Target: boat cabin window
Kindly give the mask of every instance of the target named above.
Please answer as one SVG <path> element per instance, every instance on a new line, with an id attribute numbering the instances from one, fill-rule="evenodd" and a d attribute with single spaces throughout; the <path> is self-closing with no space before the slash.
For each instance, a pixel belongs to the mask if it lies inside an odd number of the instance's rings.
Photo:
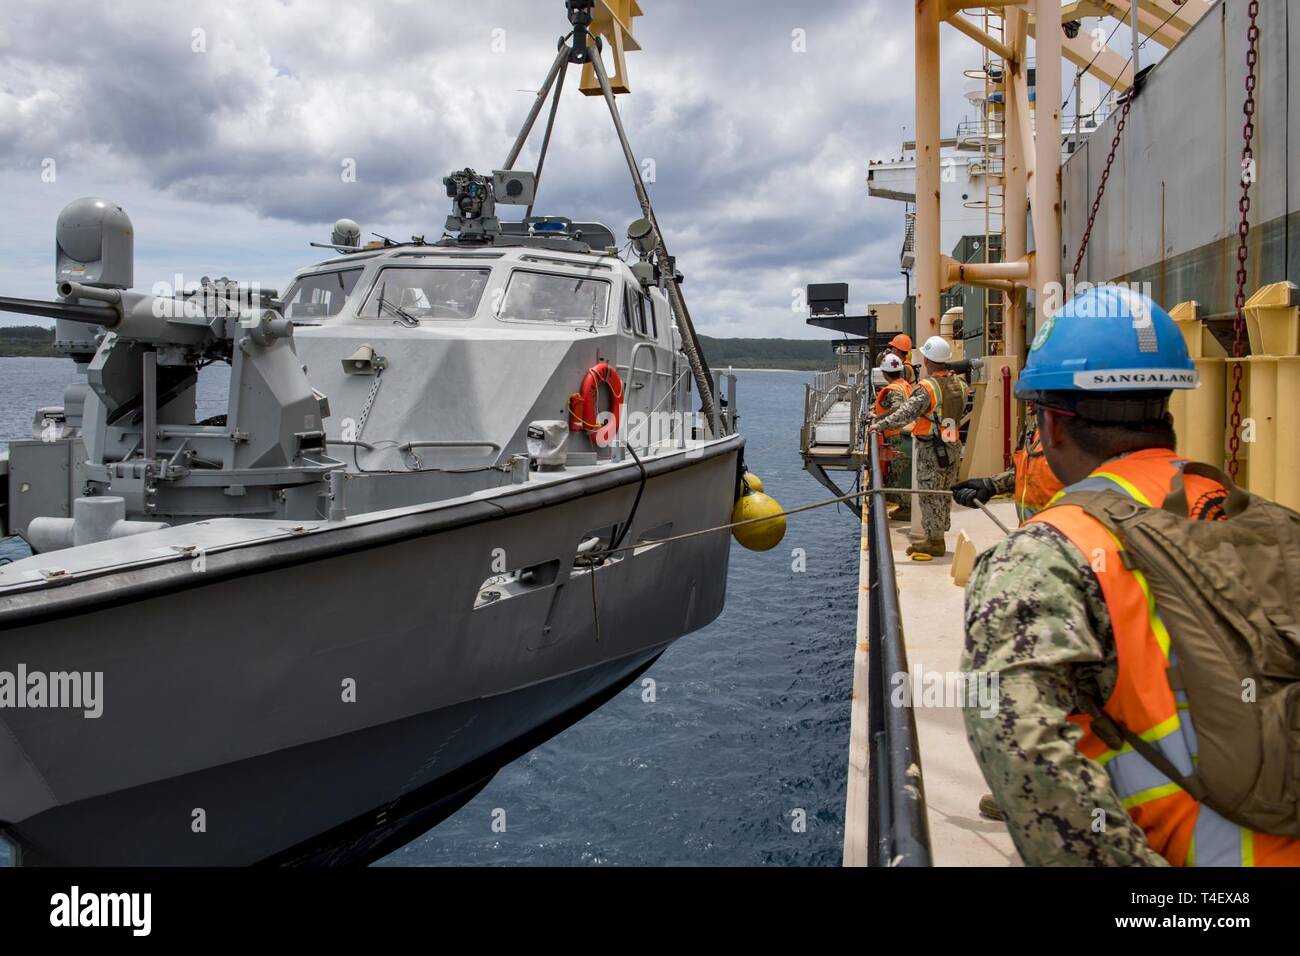
<path id="1" fill-rule="evenodd" d="M 286 318 L 293 319 L 323 318 L 337 315 L 352 292 L 363 270 L 356 268 L 345 270 L 310 274 L 300 278 L 293 283 L 284 298 Z"/>
<path id="2" fill-rule="evenodd" d="M 651 320 L 653 325 L 655 337 L 658 338 L 660 326 L 662 325 L 664 329 L 669 329 L 672 325 L 671 314 L 668 306 L 665 302 L 655 299 L 652 302 Z M 658 320 L 662 319 L 662 323 Z"/>
<path id="3" fill-rule="evenodd" d="M 580 325 L 605 325 L 607 320 L 607 307 L 610 290 L 610 282 L 578 276 L 558 275 L 517 270 L 511 274 L 497 314 L 499 318 L 512 321 L 533 321 Z"/>
<path id="4" fill-rule="evenodd" d="M 623 329 L 628 332 L 634 332 L 638 335 L 657 338 L 657 323 L 653 303 L 648 297 L 630 285 L 626 287 L 623 315 Z"/>
<path id="5" fill-rule="evenodd" d="M 627 286 L 625 290 L 622 314 L 622 325 L 625 332 L 629 333 L 633 333 L 635 328 L 635 317 L 637 310 L 637 295 L 631 286 Z"/>
<path id="6" fill-rule="evenodd" d="M 387 267 L 380 271 L 359 314 L 362 318 L 386 318 L 411 321 L 430 319 L 470 319 L 476 314 L 491 273 L 489 269 L 462 269 L 443 267 Z"/>

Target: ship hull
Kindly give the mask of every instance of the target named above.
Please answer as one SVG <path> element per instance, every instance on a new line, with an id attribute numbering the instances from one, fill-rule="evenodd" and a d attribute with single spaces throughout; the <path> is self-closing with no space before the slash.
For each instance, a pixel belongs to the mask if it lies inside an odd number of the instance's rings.
<path id="1" fill-rule="evenodd" d="M 655 544 L 654 539 L 723 524 L 731 511 L 741 439 L 732 437 L 686 454 L 647 461 L 644 486 L 625 544 L 644 544 L 593 572 L 573 565 L 576 546 L 593 532 L 627 521 L 642 482 L 638 468 L 622 467 L 540 487 L 371 522 L 354 533 L 334 532 L 213 556 L 204 574 L 178 576 L 174 565 L 130 571 L 52 591 L 42 601 L 18 595 L 0 605 L 0 671 L 103 673 L 102 715 L 92 719 L 72 709 L 0 709 L 0 817 L 27 864 L 151 865 L 352 864 L 368 862 L 413 838 L 461 806 L 503 765 L 580 718 L 637 677 L 674 640 L 714 620 L 723 607 L 730 541 L 725 532 Z M 479 596 L 496 571 L 559 564 L 552 580 L 540 572 L 535 585 L 483 605 Z"/>

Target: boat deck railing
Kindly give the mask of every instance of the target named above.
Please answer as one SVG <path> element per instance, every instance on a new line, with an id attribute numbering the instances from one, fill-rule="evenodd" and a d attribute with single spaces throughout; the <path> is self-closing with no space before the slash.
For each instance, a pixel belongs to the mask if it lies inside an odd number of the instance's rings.
<path id="1" fill-rule="evenodd" d="M 870 494 L 864 518 L 868 525 L 868 704 L 867 725 L 869 742 L 868 783 L 868 824 L 869 866 L 930 866 L 932 861 L 927 809 L 914 710 L 909 704 L 896 705 L 891 701 L 898 677 L 908 673 L 899 593 L 884 493 Z M 871 489 L 885 488 L 878 446 L 872 441 L 869 457 Z"/>

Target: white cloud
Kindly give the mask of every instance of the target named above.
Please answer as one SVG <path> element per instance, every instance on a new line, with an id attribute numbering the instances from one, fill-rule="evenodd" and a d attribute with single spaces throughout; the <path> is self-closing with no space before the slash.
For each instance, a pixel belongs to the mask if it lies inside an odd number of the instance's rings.
<path id="1" fill-rule="evenodd" d="M 57 5 L 9 5 L 0 34 L 0 202 L 8 228 L 0 232 L 0 292 L 48 298 L 52 284 L 52 230 L 59 208 L 80 195 L 105 195 L 123 204 L 137 225 L 137 286 L 183 271 L 279 284 L 296 267 L 319 258 L 305 243 L 326 238 L 331 221 L 345 215 L 386 236 L 438 235 L 447 210 L 440 177 L 465 164 L 488 170 L 501 163 L 566 28 L 561 0 L 486 0 L 470 5 L 444 0 L 313 0 L 199 0 L 193 3 L 68 1 Z M 808 8 L 774 0 L 642 0 L 648 15 L 636 24 L 645 51 L 628 55 L 633 95 L 619 100 L 634 148 L 657 163 L 652 195 L 671 246 L 688 278 L 686 293 L 704 333 L 824 337 L 790 310 L 791 291 L 813 281 L 850 281 L 855 303 L 900 297 L 901 206 L 866 195 L 867 161 L 895 155 L 913 118 L 910 5 L 894 0 L 835 0 Z M 571 75 L 536 211 L 606 220 L 618 234 L 639 212 L 603 102 L 579 95 Z M 975 63 L 974 45 L 945 30 L 945 58 L 960 67 Z M 945 129 L 965 114 L 956 84 L 945 92 Z M 41 162 L 56 159 L 58 181 L 41 183 Z M 806 31 L 807 53 L 791 50 L 793 29 Z M 342 182 L 341 162 L 357 163 L 358 182 Z M 492 52 L 493 30 L 504 30 L 505 53 Z M 534 163 L 541 124 L 520 165 Z M 193 52 L 195 30 L 205 30 L 206 53 Z"/>

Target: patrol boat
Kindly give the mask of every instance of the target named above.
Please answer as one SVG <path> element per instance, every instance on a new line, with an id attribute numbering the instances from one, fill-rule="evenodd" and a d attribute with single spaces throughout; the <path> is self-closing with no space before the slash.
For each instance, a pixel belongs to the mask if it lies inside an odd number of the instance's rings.
<path id="1" fill-rule="evenodd" d="M 534 109 L 505 167 L 489 176 L 463 169 L 444 180 L 453 208 L 444 238 L 362 247 L 357 224 L 340 220 L 331 239 L 337 255 L 301 270 L 283 295 L 215 282 L 174 298 L 133 292 L 132 227 L 126 212 L 107 200 L 77 200 L 58 216 L 56 302 L 2 299 L 2 309 L 57 319 L 57 341 L 81 374 L 59 406 L 37 409 L 32 439 L 12 442 L 4 462 L 6 532 L 23 536 L 32 554 L 0 568 L 0 679 L 12 697 L 0 710 L 0 836 L 22 864 L 365 864 L 415 837 L 468 801 L 502 766 L 592 711 L 648 668 L 671 642 L 713 621 L 724 607 L 730 537 L 681 534 L 726 524 L 737 496 L 743 440 L 735 431 L 734 378 L 727 403 L 699 351 L 676 273 L 639 179 L 634 179 L 645 216 L 630 232 L 635 261 L 623 261 L 608 227 L 548 216 L 501 222 L 496 204 L 533 204 L 537 176 L 512 168 L 538 110 Z M 226 414 L 198 420 L 195 397 L 198 370 L 220 361 L 231 366 Z M 568 63 L 590 58 L 581 17 L 538 100 Z M 64 699 L 81 687 L 98 687 L 97 715 Z M 599 57 L 593 59 L 629 161 L 633 162 Z"/>

